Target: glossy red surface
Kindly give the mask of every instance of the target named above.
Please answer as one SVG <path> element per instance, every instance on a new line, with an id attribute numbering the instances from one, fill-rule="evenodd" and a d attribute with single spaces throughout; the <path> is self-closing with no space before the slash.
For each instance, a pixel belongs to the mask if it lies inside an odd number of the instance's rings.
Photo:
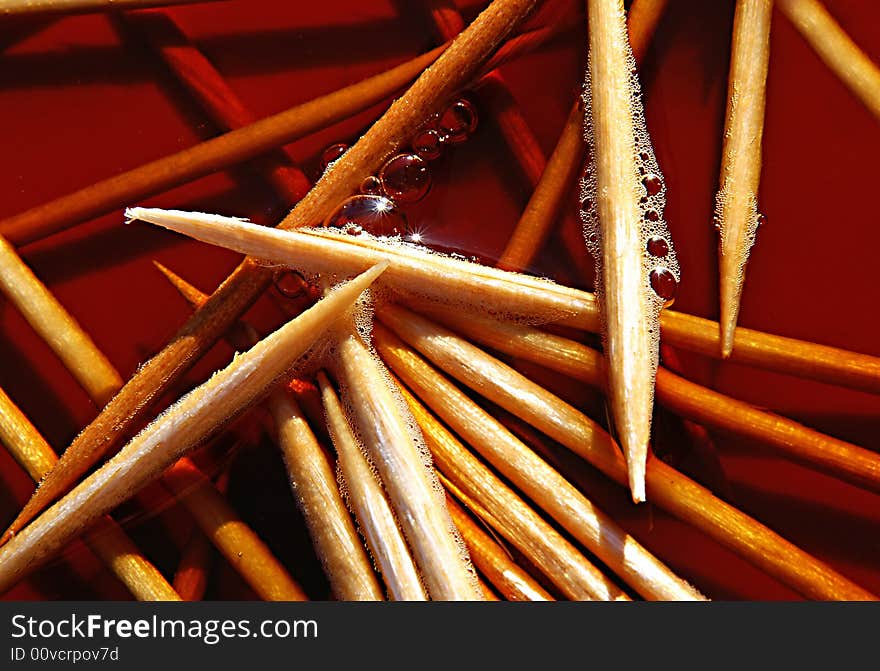
<path id="1" fill-rule="evenodd" d="M 880 356 L 876 249 L 880 249 L 876 184 L 880 139 L 879 124 L 825 67 L 778 10 L 773 25 L 760 207 L 768 218 L 752 254 L 740 317 L 741 325 Z M 4 129 L 0 216 L 13 214 L 217 134 L 218 129 L 143 42 L 102 14 L 0 26 L 0 118 Z M 256 116 L 260 118 L 387 68 L 437 43 L 418 2 L 335 0 L 319 3 L 235 0 L 169 10 Z M 666 215 L 682 270 L 675 309 L 717 318 L 716 238 L 711 219 L 719 162 L 733 3 L 673 0 L 642 68 L 648 122 L 668 190 Z M 124 226 L 120 210 L 20 250 L 23 256 L 126 377 L 164 344 L 190 311 L 152 265 L 154 258 L 208 292 L 233 268 L 237 256 L 142 224 Z M 714 434 L 725 479 L 689 448 L 680 424 L 661 412 L 655 420 L 658 444 L 681 469 L 723 488 L 732 502 L 868 589 L 880 594 L 880 498 L 779 459 L 761 446 Z M 499 254 L 530 193 L 478 96 L 479 126 L 474 135 L 431 164 L 434 185 L 425 200 L 405 210 L 429 243 L 490 259 Z M 571 458 L 574 474 L 594 498 L 655 552 L 712 598 L 796 598 L 795 594 L 692 529 L 647 506 L 633 507 L 624 491 Z M 873 450 L 880 449 L 880 398 L 681 353 L 686 376 Z M 0 383 L 55 448 L 62 450 L 96 412 L 84 393 L 13 308 L 0 300 Z M 283 466 L 270 440 L 262 436 L 243 449 L 232 472 L 230 498 L 316 599 L 330 594 L 286 484 Z M 503 68 L 510 86 L 546 153 L 551 151 L 582 81 L 585 57 L 582 5 L 573 1 L 567 18 L 574 30 Z M 252 166 L 245 165 L 149 198 L 145 204 L 276 220 L 287 210 Z M 73 552 L 73 564 L 55 560 L 4 598 L 126 598 L 126 592 L 92 560 Z M 123 522 L 167 576 L 173 574 L 187 530 L 128 505 L 121 511 Z M 859 45 L 880 62 L 880 8 L 863 0 L 827 0 L 828 8 Z M 310 177 L 315 178 L 322 149 L 335 142 L 351 142 L 383 110 L 379 106 L 289 147 Z M 4 450 L 0 450 L 0 522 L 11 520 L 34 486 Z M 208 598 L 252 598 L 251 593 L 222 561 L 216 563 Z M 578 284 L 555 239 L 532 270 Z M 285 297 L 271 292 L 249 315 L 264 332 L 283 319 Z M 176 387 L 177 396 L 229 359 L 230 348 L 220 344 Z M 551 388 L 596 412 L 595 398 L 578 385 L 552 376 Z M 483 3 L 461 2 L 466 17 L 471 18 Z"/>

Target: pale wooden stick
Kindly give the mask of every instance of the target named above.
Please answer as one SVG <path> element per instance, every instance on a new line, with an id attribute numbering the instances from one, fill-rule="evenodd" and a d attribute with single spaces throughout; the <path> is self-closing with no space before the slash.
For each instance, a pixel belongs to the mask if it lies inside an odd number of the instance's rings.
<path id="1" fill-rule="evenodd" d="M 568 599 L 589 600 L 604 595 L 619 595 L 618 591 L 609 588 L 606 577 L 572 545 L 454 437 L 402 384 L 400 389 L 422 431 L 437 466 L 448 482 L 454 485 L 456 495 L 463 500 L 546 575 Z M 408 356 L 402 349 L 386 350 L 386 355 L 394 357 Z"/>
<path id="2" fill-rule="evenodd" d="M 262 599 L 276 601 L 302 601 L 308 599 L 302 589 L 259 537 L 237 514 L 218 490 L 188 458 L 182 458 L 163 474 L 162 481 L 170 487 L 189 510 L 204 533 L 226 559 Z"/>
<path id="3" fill-rule="evenodd" d="M 826 64 L 878 119 L 880 119 L 880 69 L 852 40 L 818 0 L 777 0 L 776 4 Z"/>
<path id="4" fill-rule="evenodd" d="M 413 294 L 419 306 L 427 298 L 443 303 L 466 307 L 476 314 L 484 311 L 536 321 L 559 322 L 595 333 L 600 327 L 598 308 L 593 294 L 534 278 L 434 254 L 406 245 L 394 245 L 365 235 L 352 236 L 330 230 L 275 231 L 227 217 L 147 208 L 131 208 L 128 214 L 205 241 L 309 272 L 356 273 L 379 261 L 389 262 L 389 270 L 382 281 L 404 296 Z M 736 344 L 730 360 L 767 369 L 880 394 L 880 358 L 743 328 L 736 328 Z M 719 352 L 719 323 L 667 309 L 661 313 L 662 336 L 668 344 L 718 358 Z"/>
<path id="5" fill-rule="evenodd" d="M 599 425 L 557 397 L 512 369 L 451 332 L 425 320 L 420 321 L 410 314 L 406 320 L 395 320 L 395 327 L 440 368 L 477 392 L 536 428 L 587 460 L 613 480 L 625 486 L 627 482 L 625 462 L 613 440 Z M 875 599 L 876 597 L 750 517 L 715 497 L 707 490 L 658 459 L 649 459 L 647 473 L 647 488 L 654 502 L 675 516 L 685 520 L 761 569 L 808 597 L 835 600 Z M 380 314 L 384 319 L 392 312 L 386 308 Z"/>
<path id="6" fill-rule="evenodd" d="M 390 593 L 395 600 L 416 601 L 427 601 L 427 595 L 422 585 L 414 562 L 389 504 L 372 468 L 366 459 L 352 431 L 335 391 L 324 374 L 320 373 L 318 379 L 329 431 L 338 455 L 338 463 L 348 491 L 348 498 Z"/>
<path id="7" fill-rule="evenodd" d="M 470 517 L 451 497 L 447 495 L 447 506 L 453 519 L 467 546 L 474 563 L 506 599 L 512 601 L 550 601 L 555 600 L 525 570 L 513 561 L 501 546 L 473 521 Z"/>
<path id="8" fill-rule="evenodd" d="M 669 0 L 633 0 L 627 15 L 629 38 L 635 60 L 641 62 L 665 10 Z"/>
<path id="9" fill-rule="evenodd" d="M 179 595 L 156 568 L 141 552 L 117 523 L 108 516 L 100 518 L 93 529 L 86 534 L 85 541 L 95 553 L 113 572 L 138 600 L 167 601 L 181 600 Z M 7 448 L 13 457 L 37 484 L 58 460 L 57 456 L 43 437 L 2 389 L 0 389 L 0 440 Z"/>
<path id="10" fill-rule="evenodd" d="M 332 464 L 318 442 L 299 406 L 289 393 L 283 387 L 275 390 L 269 396 L 268 405 L 276 426 L 278 442 L 287 468 L 293 494 L 303 514 L 317 553 L 336 597 L 344 601 L 383 600 L 383 593 L 337 486 Z M 208 299 L 206 295 L 157 262 L 157 267 L 192 306 L 197 309 Z M 246 324 L 240 323 L 228 335 L 231 344 L 239 350 L 249 349 L 257 340 L 256 334 Z"/>
<path id="11" fill-rule="evenodd" d="M 225 422 L 251 405 L 338 319 L 345 314 L 365 288 L 369 286 L 385 268 L 377 266 L 343 286 L 234 360 L 231 364 L 185 396 L 134 438 L 114 457 L 0 549 L 0 592 L 4 592 L 28 570 L 34 568 L 103 514 L 131 496 L 187 451 L 192 449 Z"/>
<path id="12" fill-rule="evenodd" d="M 10 17 L 53 14 L 71 14 L 136 9 L 151 7 L 203 3 L 201 2 L 214 2 L 218 0 L 4 0 L 0 6 L 0 19 Z"/>
<path id="13" fill-rule="evenodd" d="M 547 512 L 634 589 L 648 599 L 692 600 L 705 598 L 673 573 L 557 472 L 514 436 L 501 424 L 405 346 L 385 328 L 377 324 L 373 329 L 376 346 L 383 358 L 401 379 L 430 405 L 442 420 L 471 445 L 506 477 Z M 409 318 L 393 319 L 389 305 L 378 314 L 383 323 L 392 323 L 395 330 L 409 331 Z M 620 592 L 606 582 L 603 590 L 594 594 L 594 598 L 620 598 Z M 394 308 L 395 316 L 401 316 L 398 308 Z"/>
<path id="14" fill-rule="evenodd" d="M 656 396 L 659 403 L 681 416 L 703 425 L 758 441 L 779 451 L 781 455 L 811 468 L 831 474 L 855 485 L 876 492 L 880 492 L 880 454 L 818 432 L 789 419 L 757 408 L 687 380 L 660 366 L 657 375 Z M 469 339 L 522 359 L 534 362 L 553 370 L 583 381 L 603 391 L 605 386 L 605 362 L 599 352 L 580 343 L 524 325 L 457 313 L 451 310 L 427 306 L 425 312 Z"/>
<path id="15" fill-rule="evenodd" d="M 473 569 L 455 536 L 454 526 L 440 494 L 440 488 L 420 451 L 413 432 L 404 415 L 405 409 L 392 392 L 387 371 L 361 340 L 353 323 L 338 336 L 336 363 L 361 441 L 380 477 L 429 595 L 432 600 L 478 600 L 482 597 L 476 588 Z"/>
<path id="16" fill-rule="evenodd" d="M 19 310 L 28 322 L 60 359 L 99 407 L 103 406 L 122 384 L 121 378 L 84 330 L 28 267 L 4 238 L 0 237 L 0 288 Z"/>
<path id="17" fill-rule="evenodd" d="M 317 553 L 336 597 L 346 601 L 383 601 L 384 596 L 371 564 L 343 501 L 335 480 L 332 466 L 296 402 L 285 392 L 280 390 L 270 395 L 269 406 L 277 428 L 279 441 L 297 502 L 305 518 Z"/>
<path id="18" fill-rule="evenodd" d="M 644 475 L 652 416 L 654 379 L 658 356 L 658 340 L 654 333 L 658 328 L 659 299 L 652 291 L 646 261 L 643 213 L 638 200 L 643 192 L 637 167 L 638 155 L 641 150 L 636 141 L 637 124 L 633 107 L 642 104 L 633 88 L 631 72 L 635 64 L 628 44 L 623 0 L 588 0 L 590 58 L 588 76 L 590 104 L 588 127 L 595 188 L 592 195 L 598 228 L 587 236 L 598 236 L 596 255 L 604 329 L 603 339 L 608 365 L 608 397 L 614 424 L 626 457 L 632 498 L 635 502 L 645 501 Z"/>
<path id="19" fill-rule="evenodd" d="M 748 258 L 759 226 L 758 193 L 762 161 L 762 141 L 766 95 L 766 83 L 770 51 L 770 28 L 773 4 L 772 0 L 738 0 L 735 13 L 721 169 L 715 214 L 719 235 L 720 303 L 721 353 L 726 359 L 731 353 Z"/>

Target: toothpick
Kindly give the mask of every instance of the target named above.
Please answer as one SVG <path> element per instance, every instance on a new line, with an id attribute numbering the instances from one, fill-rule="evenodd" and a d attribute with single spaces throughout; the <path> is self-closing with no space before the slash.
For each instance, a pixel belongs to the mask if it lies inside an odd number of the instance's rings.
<path id="1" fill-rule="evenodd" d="M 880 492 L 880 454 L 821 433 L 787 418 L 758 408 L 687 380 L 660 366 L 657 373 L 656 395 L 658 403 L 679 415 L 702 425 L 753 440 L 779 451 L 781 456 L 874 492 Z M 425 312 L 467 338 L 524 360 L 531 361 L 604 390 L 606 379 L 604 372 L 605 363 L 601 353 L 580 343 L 524 325 L 468 315 L 464 316 L 451 310 L 426 307 Z"/>
<path id="2" fill-rule="evenodd" d="M 591 503 L 588 499 L 491 416 L 414 354 L 405 352 L 406 348 L 384 328 L 375 325 L 374 338 L 378 351 L 389 366 L 451 428 L 524 493 L 550 514 L 573 536 L 644 597 L 654 599 L 691 600 L 703 598 L 696 590 L 675 575 L 613 520 Z M 383 325 L 389 326 L 406 341 L 421 325 L 420 317 L 396 307 L 386 306 L 378 315 Z M 592 598 L 609 599 L 620 598 L 620 593 L 606 584 L 604 591 L 595 592 Z"/>
<path id="3" fill-rule="evenodd" d="M 390 506 L 372 468 L 366 459 L 353 433 L 336 393 L 325 374 L 319 373 L 318 380 L 329 431 L 338 455 L 338 464 L 345 482 L 349 501 L 393 599 L 401 601 L 427 601 L 427 595 L 422 585 L 414 562 Z"/>
<path id="4" fill-rule="evenodd" d="M 184 601 L 201 601 L 204 597 L 207 587 L 210 568 L 213 563 L 214 553 L 212 544 L 200 529 L 195 528 L 189 540 L 181 553 L 181 557 L 174 575 L 173 584 L 174 588 Z"/>
<path id="5" fill-rule="evenodd" d="M 501 546 L 472 520 L 466 512 L 447 494 L 447 506 L 453 519 L 467 546 L 474 563 L 508 601 L 550 601 L 554 600 L 527 572 L 514 562 Z"/>
<path id="6" fill-rule="evenodd" d="M 272 601 L 303 601 L 308 599 L 304 592 L 257 534 L 241 519 L 218 490 L 188 458 L 182 458 L 163 474 L 162 481 L 172 489 L 194 517 L 202 531 L 261 599 Z"/>
<path id="7" fill-rule="evenodd" d="M 538 514 L 518 495 L 456 439 L 403 385 L 400 389 L 422 431 L 437 467 L 448 483 L 454 485 L 455 494 L 534 564 L 567 597 L 574 600 L 589 600 L 603 596 L 618 595 L 618 591 L 610 587 L 607 578 L 568 541 Z M 412 353 L 399 347 L 397 338 L 383 333 L 379 344 L 390 361 L 404 360 L 413 357 Z M 541 498 L 547 498 L 551 494 L 543 494 Z"/>
<path id="8" fill-rule="evenodd" d="M 298 404 L 286 389 L 279 387 L 269 395 L 268 405 L 276 426 L 278 440 L 290 479 L 292 491 L 303 514 L 317 553 L 336 597 L 344 601 L 383 600 L 384 596 L 337 487 L 332 465 L 317 440 Z M 157 267 L 193 308 L 199 308 L 209 297 L 157 262 Z M 254 345 L 257 340 L 256 335 L 248 325 L 241 323 L 227 336 L 233 346 L 239 349 L 246 349 Z"/>
<path id="9" fill-rule="evenodd" d="M 395 328 L 439 368 L 483 396 L 549 436 L 589 462 L 619 484 L 626 486 L 628 481 L 625 462 L 613 440 L 599 425 L 554 395 L 470 343 L 437 325 L 409 317 L 405 322 L 395 319 Z M 875 599 L 876 597 L 750 517 L 714 496 L 707 490 L 658 459 L 649 459 L 646 477 L 647 489 L 654 503 L 673 515 L 691 524 L 761 569 L 810 598 L 837 600 Z M 379 314 L 384 320 L 392 312 L 386 308 Z M 450 423 L 455 418 L 443 416 Z"/>
<path id="10" fill-rule="evenodd" d="M 109 515 L 101 518 L 85 537 L 86 543 L 137 599 L 147 601 L 177 601 L 181 598 L 158 570 L 141 552 L 118 524 Z M 13 457 L 37 484 L 54 465 L 59 458 L 38 431 L 4 391 L 0 388 L 0 440 Z"/>
<path id="11" fill-rule="evenodd" d="M 593 209 L 583 210 L 588 244 L 597 263 L 597 294 L 602 308 L 604 347 L 608 361 L 608 396 L 614 424 L 627 460 L 630 490 L 634 501 L 645 501 L 644 473 L 652 418 L 654 380 L 658 357 L 659 329 L 658 316 L 665 300 L 654 290 L 649 275 L 661 268 L 677 284 L 678 272 L 668 233 L 662 221 L 663 186 L 647 140 L 637 80 L 633 76 L 635 65 L 627 38 L 623 0 L 588 0 L 590 54 L 587 81 L 587 135 L 592 156 L 592 174 L 583 181 L 583 196 L 593 201 Z M 645 252 L 647 240 L 662 230 L 669 253 L 657 264 Z M 647 221 L 648 212 L 653 212 L 657 222 Z"/>
<path id="12" fill-rule="evenodd" d="M 305 519 L 318 556 L 337 599 L 347 601 L 384 601 L 384 595 L 337 486 L 332 465 L 316 439 L 302 411 L 287 391 L 281 389 L 270 395 L 269 405 L 278 433 L 278 438 L 295 497 Z"/>
<path id="13" fill-rule="evenodd" d="M 758 197 L 762 158 L 762 141 L 766 92 L 766 82 L 770 50 L 770 28 L 773 0 L 738 0 L 735 12 L 721 171 L 715 214 L 719 238 L 721 354 L 726 359 L 731 353 L 748 258 L 759 226 Z"/>
<path id="14" fill-rule="evenodd" d="M 103 406 L 122 384 L 121 378 L 84 330 L 29 268 L 5 239 L 0 236 L 0 288 L 19 310 L 31 326 L 49 346 L 99 407 Z"/>
<path id="15" fill-rule="evenodd" d="M 413 426 L 405 420 L 406 407 L 393 395 L 387 372 L 363 343 L 353 323 L 338 336 L 336 363 L 361 441 L 380 478 L 428 592 L 432 600 L 478 600 L 482 597 L 475 588 L 473 571 L 456 538 L 452 521 L 440 495 L 440 488 L 427 464 L 416 440 L 422 438 L 413 434 Z"/>
<path id="16" fill-rule="evenodd" d="M 196 446 L 222 424 L 251 405 L 338 319 L 345 314 L 365 288 L 369 286 L 385 268 L 377 266 L 346 284 L 237 358 L 228 366 L 184 397 L 134 438 L 112 459 L 0 548 L 0 592 L 4 592 L 28 570 L 36 567 L 101 515 L 112 509 L 160 474 L 168 466 Z"/>
<path id="17" fill-rule="evenodd" d="M 404 297 L 415 293 L 414 303 L 421 306 L 427 298 L 443 304 L 465 307 L 475 316 L 485 311 L 535 322 L 557 322 L 594 333 L 600 329 L 598 307 L 593 294 L 534 278 L 430 253 L 410 245 L 393 244 L 365 235 L 353 236 L 331 230 L 275 231 L 228 217 L 150 208 L 130 208 L 128 215 L 192 236 L 197 239 L 310 272 L 355 273 L 380 260 L 390 263 L 382 282 Z M 880 394 L 880 358 L 740 327 L 736 329 L 736 344 L 730 360 L 766 369 Z M 662 336 L 668 344 L 717 358 L 719 354 L 719 328 L 717 322 L 667 309 L 661 313 Z"/>
<path id="18" fill-rule="evenodd" d="M 830 69 L 861 101 L 876 118 L 880 119 L 880 69 L 853 41 L 818 0 L 777 0 L 777 5 Z"/>
<path id="19" fill-rule="evenodd" d="M 218 0 L 5 0 L 0 7 L 0 19 L 5 18 L 28 15 L 59 14 L 74 14 L 79 13 L 119 11 L 150 7 L 192 4 L 203 2 L 214 2 Z"/>

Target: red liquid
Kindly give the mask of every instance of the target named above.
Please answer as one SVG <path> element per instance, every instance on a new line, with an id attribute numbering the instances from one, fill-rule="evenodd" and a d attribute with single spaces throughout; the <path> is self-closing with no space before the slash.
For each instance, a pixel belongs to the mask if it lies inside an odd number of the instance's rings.
<path id="1" fill-rule="evenodd" d="M 760 229 L 749 267 L 739 321 L 742 325 L 880 356 L 880 287 L 874 271 L 880 234 L 872 202 L 880 135 L 878 123 L 825 67 L 781 14 L 774 15 L 760 208 L 774 223 Z M 127 37 L 123 44 L 106 17 L 92 15 L 59 20 L 42 27 L 0 27 L 0 118 L 5 124 L 0 216 L 8 216 L 215 135 L 218 130 L 148 48 Z M 417 3 L 367 3 L 350 0 L 308 3 L 234 1 L 170 10 L 258 118 L 385 70 L 437 43 Z M 717 236 L 711 225 L 725 105 L 732 2 L 673 1 L 641 71 L 648 123 L 667 188 L 667 219 L 682 270 L 675 309 L 717 319 Z M 118 211 L 21 250 L 24 257 L 127 378 L 168 340 L 190 311 L 150 262 L 156 259 L 208 292 L 235 266 L 238 256 L 143 224 L 124 225 Z M 783 461 L 764 447 L 713 434 L 733 503 L 874 593 L 880 592 L 880 497 Z M 425 199 L 404 212 L 428 244 L 490 259 L 499 255 L 530 193 L 479 94 L 475 96 L 480 126 L 466 142 L 449 146 L 430 166 L 434 185 Z M 603 507 L 675 570 L 713 598 L 797 598 L 796 594 L 695 531 L 649 506 L 633 507 L 626 492 L 573 457 L 559 463 Z M 870 449 L 880 449 L 880 398 L 680 352 L 686 376 Z M 229 490 L 232 501 L 314 598 L 328 598 L 329 590 L 293 501 L 278 451 L 259 429 L 265 417 L 258 411 L 251 418 L 252 440 L 235 461 Z M 96 413 L 84 393 L 18 313 L 3 300 L 0 383 L 55 448 L 61 451 Z M 573 33 L 503 68 L 505 76 L 546 154 L 551 152 L 583 78 L 585 55 L 581 16 Z M 288 210 L 251 166 L 241 166 L 146 200 L 145 205 L 203 210 L 275 222 Z M 69 552 L 79 574 L 57 559 L 3 598 L 127 598 L 127 594 L 94 560 Z M 190 533 L 182 515 L 172 516 L 172 526 L 128 504 L 116 516 L 168 578 Z M 827 7 L 860 46 L 880 62 L 880 8 L 862 0 L 827 0 Z M 336 142 L 352 143 L 384 108 L 377 107 L 295 144 L 291 148 L 310 177 L 318 177 L 321 150 Z M 656 448 L 700 481 L 713 477 L 677 422 L 660 412 L 655 418 Z M 10 521 L 34 488 L 5 450 L 0 450 L 0 522 Z M 604 418 L 593 393 L 567 379 L 541 374 L 539 380 L 598 419 Z M 269 291 L 248 317 L 263 334 L 277 325 L 294 303 Z M 574 285 L 581 283 L 554 239 L 532 270 Z M 217 561 L 207 598 L 253 598 L 224 561 Z M 221 343 L 162 402 L 170 402 L 228 361 L 232 351 Z M 468 20 L 483 3 L 462 2 Z M 580 205 L 572 192 L 572 213 Z"/>

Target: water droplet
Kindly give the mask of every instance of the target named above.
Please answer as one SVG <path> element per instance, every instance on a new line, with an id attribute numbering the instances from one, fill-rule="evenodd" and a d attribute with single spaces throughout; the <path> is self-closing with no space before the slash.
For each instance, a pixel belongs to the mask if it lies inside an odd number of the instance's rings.
<path id="1" fill-rule="evenodd" d="M 403 214 L 390 199 L 383 196 L 373 195 L 356 195 L 345 200 L 329 215 L 325 222 L 325 226 L 341 228 L 351 225 L 356 225 L 373 234 L 378 236 L 399 235 L 406 229 L 406 220 Z"/>
<path id="2" fill-rule="evenodd" d="M 670 301 L 674 299 L 677 291 L 678 282 L 672 272 L 664 267 L 659 267 L 651 271 L 650 276 L 650 283 L 653 290 L 658 296 L 666 301 Z"/>
<path id="3" fill-rule="evenodd" d="M 364 179 L 360 187 L 360 193 L 368 195 L 380 195 L 382 192 L 382 185 L 380 179 L 374 175 L 370 175 Z"/>
<path id="4" fill-rule="evenodd" d="M 649 221 L 655 222 L 659 220 L 659 214 L 656 210 L 652 209 L 648 209 L 645 213 L 645 218 Z"/>
<path id="5" fill-rule="evenodd" d="M 276 289 L 282 296 L 292 299 L 301 296 L 305 293 L 307 286 L 305 279 L 298 272 L 291 270 L 282 270 L 275 273 L 274 280 L 274 285 Z"/>
<path id="6" fill-rule="evenodd" d="M 647 242 L 647 249 L 648 253 L 655 257 L 661 258 L 666 256 L 669 252 L 669 247 L 667 242 L 664 238 L 657 236 L 650 238 Z"/>
<path id="7" fill-rule="evenodd" d="M 460 99 L 453 103 L 442 112 L 438 121 L 438 127 L 442 141 L 456 144 L 465 141 L 476 128 L 477 124 L 477 113 L 475 108 L 468 100 Z"/>
<path id="8" fill-rule="evenodd" d="M 348 145 L 341 143 L 337 143 L 329 146 L 322 151 L 320 159 L 321 169 L 322 171 L 326 170 L 329 165 L 340 158 L 348 149 Z"/>
<path id="9" fill-rule="evenodd" d="M 436 130 L 428 129 L 417 134 L 412 143 L 412 147 L 416 154 L 426 160 L 432 160 L 437 158 L 442 154 L 441 140 L 440 136 Z"/>
<path id="10" fill-rule="evenodd" d="M 659 176 L 653 173 L 649 173 L 643 177 L 642 182 L 647 192 L 648 196 L 653 196 L 659 193 L 662 188 L 662 182 Z"/>
<path id="11" fill-rule="evenodd" d="M 765 225 L 767 221 L 767 218 L 765 214 L 759 213 L 757 217 L 757 226 L 761 227 Z"/>
<path id="12" fill-rule="evenodd" d="M 381 169 L 379 173 L 379 178 L 386 194 L 396 202 L 411 203 L 421 200 L 429 191 L 431 184 L 431 176 L 426 162 L 419 156 L 415 154 L 400 154 L 390 159 Z"/>

